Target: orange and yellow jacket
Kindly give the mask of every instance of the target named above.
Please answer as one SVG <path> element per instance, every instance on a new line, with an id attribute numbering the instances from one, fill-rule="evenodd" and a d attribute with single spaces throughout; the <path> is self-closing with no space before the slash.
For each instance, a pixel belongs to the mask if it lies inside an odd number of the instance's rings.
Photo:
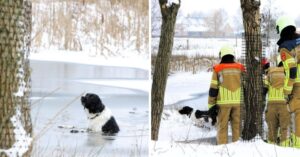
<path id="1" fill-rule="evenodd" d="M 285 41 L 280 44 L 279 45 L 279 52 L 281 56 L 281 60 L 282 60 L 285 72 L 284 90 L 284 94 L 287 95 L 291 94 L 294 85 L 295 86 L 300 86 L 300 42 L 300 38 L 297 38 L 297 39 Z"/>
<path id="2" fill-rule="evenodd" d="M 268 73 L 266 76 L 264 80 L 264 85 L 265 91 L 269 92 L 268 93 L 268 104 L 279 104 L 286 103 L 286 101 L 284 95 L 284 82 L 285 78 L 284 69 L 283 67 L 271 67 L 270 69 L 269 67 Z"/>
<path id="3" fill-rule="evenodd" d="M 214 67 L 209 93 L 208 104 L 209 108 L 214 105 L 216 104 L 221 105 L 240 105 L 241 103 L 241 78 L 242 74 L 245 70 L 244 66 L 242 64 L 238 63 L 222 63 L 215 66 Z"/>

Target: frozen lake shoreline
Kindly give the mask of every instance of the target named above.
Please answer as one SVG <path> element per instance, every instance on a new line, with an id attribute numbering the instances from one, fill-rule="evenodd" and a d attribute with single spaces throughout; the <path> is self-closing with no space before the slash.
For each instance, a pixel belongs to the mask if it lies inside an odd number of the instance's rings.
<path id="1" fill-rule="evenodd" d="M 131 54 L 131 56 L 116 56 L 108 58 L 104 56 L 91 54 L 89 52 L 73 51 L 51 50 L 46 50 L 48 49 L 44 50 L 38 50 L 38 52 L 34 53 L 30 53 L 29 59 L 33 61 L 50 61 L 68 63 L 72 63 L 89 65 L 102 66 L 107 66 L 123 68 L 134 68 L 148 71 L 150 68 L 150 59 L 149 55 L 147 56 L 148 55 Z"/>

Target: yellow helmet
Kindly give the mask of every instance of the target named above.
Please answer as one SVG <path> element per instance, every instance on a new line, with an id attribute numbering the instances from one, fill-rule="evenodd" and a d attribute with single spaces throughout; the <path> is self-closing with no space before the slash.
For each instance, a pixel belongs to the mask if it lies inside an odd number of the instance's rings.
<path id="1" fill-rule="evenodd" d="M 277 67 L 280 63 L 281 61 L 282 63 L 281 56 L 279 55 L 277 55 L 276 63 Z"/>
<path id="2" fill-rule="evenodd" d="M 226 45 L 222 47 L 219 53 L 220 58 L 221 58 L 226 55 L 231 55 L 235 57 L 234 47 L 233 49 L 233 47 L 229 45 Z"/>
<path id="3" fill-rule="evenodd" d="M 296 25 L 294 20 L 291 18 L 287 16 L 282 16 L 278 18 L 276 22 L 276 27 L 278 35 L 279 34 L 281 33 L 283 29 L 289 26 L 293 26 L 296 30 Z"/>

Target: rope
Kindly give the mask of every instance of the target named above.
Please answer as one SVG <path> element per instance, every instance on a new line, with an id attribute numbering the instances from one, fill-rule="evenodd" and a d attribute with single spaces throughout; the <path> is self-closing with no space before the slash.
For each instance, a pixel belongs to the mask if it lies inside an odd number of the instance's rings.
<path id="1" fill-rule="evenodd" d="M 84 92 L 83 92 L 68 103 L 60 110 L 51 118 L 45 126 L 38 134 L 33 137 L 33 141 L 35 141 L 39 139 L 39 138 L 45 134 L 52 125 L 52 122 L 64 111 L 72 104 L 84 94 Z"/>
<path id="2" fill-rule="evenodd" d="M 48 97 L 53 94 L 60 89 L 62 88 L 60 87 L 59 87 L 55 89 L 51 92 L 46 95 L 45 95 L 39 99 L 32 103 L 31 102 L 31 107 L 32 107 L 40 102 L 47 97 Z"/>

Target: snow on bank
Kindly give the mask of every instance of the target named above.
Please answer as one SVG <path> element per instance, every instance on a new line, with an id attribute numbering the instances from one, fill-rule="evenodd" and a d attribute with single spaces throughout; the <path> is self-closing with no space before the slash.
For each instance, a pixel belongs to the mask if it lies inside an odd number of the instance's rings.
<path id="1" fill-rule="evenodd" d="M 167 83 L 166 91 L 165 96 L 165 105 L 173 104 L 181 100 L 184 100 L 189 99 L 195 97 L 192 95 L 196 94 L 200 94 L 208 92 L 212 74 L 211 72 L 201 72 L 193 75 L 191 72 L 180 72 L 173 75 L 169 76 Z"/>
<path id="2" fill-rule="evenodd" d="M 29 148 L 31 144 L 32 140 L 32 138 L 26 132 L 21 122 L 21 114 L 20 109 L 16 109 L 16 114 L 10 119 L 12 123 L 14 128 L 13 132 L 14 132 L 15 143 L 13 144 L 11 148 L 7 149 L 0 149 L 0 152 L 4 152 L 9 157 L 16 157 L 23 156 L 23 155 Z"/>
<path id="3" fill-rule="evenodd" d="M 155 142 L 152 141 L 151 146 L 151 156 L 156 157 L 167 157 L 171 156 L 180 157 L 186 156 L 193 157 L 203 156 L 208 157 L 299 157 L 300 153 L 300 149 L 292 148 L 281 147 L 263 142 L 262 140 L 258 140 L 253 142 L 245 142 L 241 140 L 230 144 L 214 146 L 215 145 L 195 144 L 187 144 L 163 141 Z"/>
<path id="4" fill-rule="evenodd" d="M 250 142 L 239 141 L 225 145 L 216 145 L 216 136 L 217 132 L 215 127 L 206 124 L 201 128 L 195 126 L 191 119 L 186 116 L 180 115 L 177 110 L 165 110 L 163 114 L 160 129 L 159 137 L 159 141 L 156 142 L 152 141 L 150 147 L 151 156 L 156 157 L 198 157 L 204 155 L 207 157 L 258 157 L 256 156 L 265 157 L 298 157 L 300 154 L 300 149 L 293 148 L 289 148 L 281 147 L 266 143 L 261 140 L 254 141 Z M 231 131 L 229 126 L 229 136 L 231 136 Z"/>
<path id="5" fill-rule="evenodd" d="M 94 80 L 90 80 L 91 79 L 87 80 L 75 80 L 78 82 L 91 84 L 102 85 L 115 87 L 124 88 L 132 89 L 136 90 L 140 90 L 145 92 L 149 92 L 150 86 L 149 81 L 147 80 L 127 80 L 109 79 L 104 79 L 98 80 L 100 79 Z"/>
<path id="6" fill-rule="evenodd" d="M 189 117 L 179 114 L 176 108 L 165 109 L 164 108 L 159 132 L 159 141 L 156 142 L 152 141 L 150 145 L 150 154 L 154 157 L 197 157 L 201 156 L 210 157 L 258 157 L 256 156 L 265 157 L 296 157 L 300 156 L 300 149 L 281 147 L 266 143 L 261 140 L 253 141 L 249 142 L 239 141 L 225 145 L 216 145 L 216 128 L 206 124 L 200 128 L 195 126 Z M 207 92 L 210 84 L 211 73 L 201 72 L 193 76 L 191 73 L 177 73 L 169 77 L 166 92 L 166 104 L 170 104 L 193 97 L 193 94 Z M 201 99 L 199 106 L 199 108 L 207 108 L 207 99 Z M 231 131 L 229 126 L 229 136 L 231 136 Z"/>
<path id="7" fill-rule="evenodd" d="M 200 128 L 195 126 L 191 119 L 186 116 L 179 114 L 176 108 L 170 109 L 164 109 L 161 123 L 160 128 L 159 139 L 162 141 L 167 141 L 172 142 L 176 141 L 183 142 L 188 142 L 198 140 L 203 137 L 208 138 L 216 136 L 216 131 L 214 127 L 206 128 Z M 169 105 L 177 103 L 183 100 L 187 100 L 196 97 L 200 94 L 207 93 L 209 89 L 212 73 L 210 72 L 200 72 L 196 74 L 192 74 L 191 72 L 178 72 L 168 77 L 167 85 L 166 89 L 165 98 L 165 105 Z M 207 99 L 204 98 L 205 102 L 200 102 L 198 109 L 207 108 Z"/>
<path id="8" fill-rule="evenodd" d="M 50 61 L 66 62 L 95 65 L 110 66 L 128 67 L 141 69 L 148 70 L 150 69 L 150 63 L 149 56 L 136 54 L 132 54 L 129 56 L 118 56 L 106 58 L 102 56 L 97 55 L 86 52 L 70 51 L 69 51 L 47 50 L 41 50 L 37 53 L 31 53 L 29 57 L 29 59 L 33 60 Z"/>
<path id="9" fill-rule="evenodd" d="M 188 116 L 184 115 L 180 115 L 176 109 L 172 109 L 170 110 L 164 110 L 162 117 L 162 119 L 160 128 L 159 139 L 160 141 L 179 142 L 187 143 L 192 142 L 208 142 L 205 140 L 201 140 L 201 138 L 215 138 L 216 136 L 216 131 L 215 127 L 203 122 L 203 126 L 198 128 L 195 124 Z"/>

